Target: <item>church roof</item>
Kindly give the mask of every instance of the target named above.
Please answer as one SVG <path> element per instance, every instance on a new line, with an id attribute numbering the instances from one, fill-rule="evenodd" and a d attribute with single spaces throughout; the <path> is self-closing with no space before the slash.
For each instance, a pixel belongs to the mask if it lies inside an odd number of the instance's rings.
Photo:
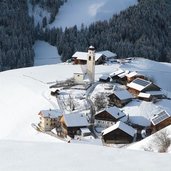
<path id="1" fill-rule="evenodd" d="M 87 60 L 88 54 L 87 52 L 80 52 L 79 51 L 75 52 L 72 56 L 72 58 L 77 58 L 79 60 Z M 95 61 L 97 61 L 102 55 L 103 54 L 95 53 Z"/>

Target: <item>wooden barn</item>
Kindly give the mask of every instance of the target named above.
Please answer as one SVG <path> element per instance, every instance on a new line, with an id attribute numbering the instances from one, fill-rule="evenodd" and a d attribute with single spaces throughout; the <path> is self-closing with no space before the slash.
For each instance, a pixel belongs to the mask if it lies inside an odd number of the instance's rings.
<path id="1" fill-rule="evenodd" d="M 89 124 L 87 120 L 86 116 L 82 115 L 84 114 L 76 113 L 72 113 L 68 114 L 64 114 L 61 118 L 60 121 L 62 132 L 63 137 L 66 137 L 67 135 L 71 137 L 72 138 L 74 138 L 75 135 L 81 135 L 81 128 L 88 128 L 89 126 Z"/>
<path id="2" fill-rule="evenodd" d="M 136 135 L 137 131 L 135 129 L 128 125 L 120 121 L 117 122 L 117 123 L 106 129 L 102 131 L 102 139 L 105 143 L 110 144 L 114 143 L 115 144 L 125 144 L 133 142 L 136 138 Z"/>
<path id="3" fill-rule="evenodd" d="M 129 83 L 138 78 L 145 79 L 145 76 L 141 74 L 136 72 L 137 71 L 132 71 L 134 72 L 130 72 L 130 73 L 126 75 L 127 81 L 127 83 Z"/>
<path id="4" fill-rule="evenodd" d="M 117 55 L 117 54 L 112 52 L 108 50 L 104 50 L 106 51 L 101 51 L 96 53 L 102 54 L 105 58 L 105 61 L 108 61 L 116 59 Z"/>
<path id="5" fill-rule="evenodd" d="M 138 78 L 132 81 L 132 82 L 127 84 L 127 88 L 129 92 L 136 96 L 139 96 L 137 95 L 141 92 L 152 91 L 159 91 L 160 89 L 160 87 L 159 87 L 153 83 L 149 81 L 142 79 Z"/>
<path id="6" fill-rule="evenodd" d="M 72 56 L 72 60 L 74 64 L 79 64 L 83 65 L 87 64 L 88 54 L 87 52 L 75 52 Z M 96 53 L 95 54 L 95 63 L 96 65 L 101 64 L 103 64 L 105 62 L 105 58 L 102 54 Z"/>
<path id="7" fill-rule="evenodd" d="M 108 96 L 110 100 L 110 103 L 113 104 L 118 107 L 122 107 L 129 103 L 132 99 L 133 98 L 132 94 L 131 94 L 126 90 L 115 90 L 113 93 Z"/>
<path id="8" fill-rule="evenodd" d="M 127 117 L 126 114 L 116 107 L 114 106 L 115 107 L 110 107 L 98 112 L 98 113 L 95 114 L 95 126 L 106 128 L 116 123 L 118 120 L 127 121 Z"/>
<path id="9" fill-rule="evenodd" d="M 128 70 L 124 71 L 120 69 L 118 70 L 117 70 L 114 72 L 110 74 L 110 76 L 113 80 L 114 81 L 117 83 L 125 85 L 127 83 L 127 79 L 126 75 L 130 72 Z"/>
<path id="10" fill-rule="evenodd" d="M 160 112 L 153 117 L 151 118 L 152 128 L 153 132 L 154 132 L 158 131 L 171 124 L 171 115 L 169 114 L 165 111 L 162 111 Z"/>

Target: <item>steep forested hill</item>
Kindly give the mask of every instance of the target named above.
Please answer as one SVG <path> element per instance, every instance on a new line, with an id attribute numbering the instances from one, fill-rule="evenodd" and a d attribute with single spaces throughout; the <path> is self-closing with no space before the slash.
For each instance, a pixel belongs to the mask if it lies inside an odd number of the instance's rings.
<path id="1" fill-rule="evenodd" d="M 34 51 L 32 50 L 32 46 L 34 39 L 34 30 L 33 21 L 28 15 L 27 3 L 26 1 L 16 0 L 1 0 L 0 3 L 0 13 L 1 11 L 0 18 L 0 70 L 4 70 L 22 67 L 30 66 L 34 65 L 33 64 Z"/>
<path id="2" fill-rule="evenodd" d="M 41 38 L 43 37 L 43 39 L 58 47 L 58 49 L 63 61 L 71 57 L 72 54 L 77 50 L 81 50 L 85 51 L 90 44 L 94 45 L 97 50 L 109 49 L 110 50 L 117 53 L 119 57 L 139 56 L 159 61 L 165 61 L 170 62 L 171 55 L 170 50 L 168 34 L 171 17 L 171 0 L 139 0 L 138 5 L 133 6 L 122 12 L 118 15 L 114 15 L 109 21 L 98 22 L 94 23 L 87 27 L 82 26 L 81 30 L 78 30 L 76 26 L 71 28 L 67 28 L 63 31 L 60 29 L 56 29 L 46 30 Z"/>

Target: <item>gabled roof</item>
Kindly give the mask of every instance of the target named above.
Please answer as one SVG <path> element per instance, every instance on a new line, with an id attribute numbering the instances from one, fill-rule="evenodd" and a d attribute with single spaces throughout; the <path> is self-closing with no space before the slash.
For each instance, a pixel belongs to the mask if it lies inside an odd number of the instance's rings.
<path id="1" fill-rule="evenodd" d="M 105 80 L 109 79 L 109 75 L 102 75 L 98 78 L 104 80 Z"/>
<path id="2" fill-rule="evenodd" d="M 142 79 L 138 78 L 134 80 L 130 83 L 128 84 L 127 85 L 127 86 L 136 90 L 141 91 L 152 84 L 152 82 Z"/>
<path id="3" fill-rule="evenodd" d="M 102 134 L 105 135 L 117 129 L 119 129 L 131 136 L 134 137 L 134 135 L 135 135 L 137 131 L 135 129 L 128 125 L 120 121 L 117 122 L 117 123 L 106 129 L 102 131 Z"/>
<path id="4" fill-rule="evenodd" d="M 116 76 L 125 72 L 121 69 L 118 69 L 108 75 L 112 76 L 110 77 Z"/>
<path id="5" fill-rule="evenodd" d="M 166 111 L 162 111 L 156 115 L 155 116 L 151 118 L 151 121 L 153 125 L 156 125 L 160 123 L 170 117 L 171 117 Z"/>
<path id="6" fill-rule="evenodd" d="M 127 70 L 122 73 L 118 74 L 118 77 L 123 78 L 130 72 Z"/>
<path id="7" fill-rule="evenodd" d="M 114 53 L 108 50 L 104 50 L 106 51 L 101 51 L 96 53 L 102 54 L 106 57 L 108 58 L 112 57 L 116 57 L 117 56 L 116 53 Z"/>
<path id="8" fill-rule="evenodd" d="M 138 95 L 138 97 L 143 98 L 150 98 L 152 96 L 148 93 L 146 93 L 140 92 Z"/>
<path id="9" fill-rule="evenodd" d="M 72 56 L 72 58 L 77 58 L 79 60 L 87 60 L 88 56 L 88 53 L 86 52 L 77 52 L 79 51 L 75 52 Z M 95 53 L 95 61 L 97 61 L 102 55 L 103 54 Z"/>
<path id="10" fill-rule="evenodd" d="M 130 73 L 126 75 L 126 77 L 131 78 L 135 76 L 139 76 L 143 74 L 138 73 L 135 71 L 131 72 Z"/>
<path id="11" fill-rule="evenodd" d="M 42 110 L 39 112 L 39 116 L 40 115 L 45 118 L 56 118 L 60 116 L 62 116 L 62 112 L 58 110 Z"/>
<path id="12" fill-rule="evenodd" d="M 126 90 L 115 90 L 114 93 L 120 100 L 125 100 L 133 98 L 133 96 Z"/>
<path id="13" fill-rule="evenodd" d="M 89 124 L 87 120 L 86 116 L 82 115 L 84 114 L 78 113 L 71 113 L 69 114 L 65 114 L 63 115 L 65 123 L 67 127 L 82 127 L 89 126 Z"/>
<path id="14" fill-rule="evenodd" d="M 97 115 L 102 112 L 105 111 L 107 112 L 112 116 L 117 119 L 121 118 L 127 115 L 118 108 L 114 106 L 112 107 L 110 107 L 105 109 L 101 111 L 96 114 Z"/>

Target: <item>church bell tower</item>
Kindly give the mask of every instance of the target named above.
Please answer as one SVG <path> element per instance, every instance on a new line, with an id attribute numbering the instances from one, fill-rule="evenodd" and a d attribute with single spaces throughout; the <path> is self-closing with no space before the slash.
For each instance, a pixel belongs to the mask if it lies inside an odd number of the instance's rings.
<path id="1" fill-rule="evenodd" d="M 88 49 L 87 64 L 87 73 L 89 77 L 90 81 L 90 83 L 94 83 L 95 79 L 95 48 L 92 46 L 91 45 Z"/>

